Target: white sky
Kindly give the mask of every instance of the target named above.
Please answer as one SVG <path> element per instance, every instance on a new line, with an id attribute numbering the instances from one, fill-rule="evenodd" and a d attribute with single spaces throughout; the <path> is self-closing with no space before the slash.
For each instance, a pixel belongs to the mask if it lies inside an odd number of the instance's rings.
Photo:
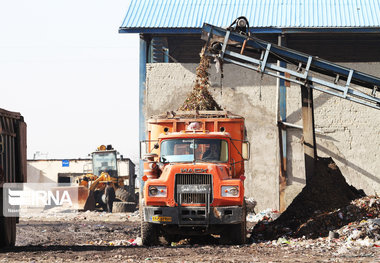
<path id="1" fill-rule="evenodd" d="M 0 5 L 0 79 L 1 99 L 0 108 L 19 112 L 23 115 L 28 126 L 28 158 L 33 158 L 34 152 L 48 153 L 47 158 L 84 158 L 100 144 L 111 144 L 123 155 L 137 162 L 139 145 L 138 136 L 138 104 L 139 42 L 137 34 L 119 34 L 118 29 L 123 20 L 129 5 L 129 0 L 1 0 Z"/>

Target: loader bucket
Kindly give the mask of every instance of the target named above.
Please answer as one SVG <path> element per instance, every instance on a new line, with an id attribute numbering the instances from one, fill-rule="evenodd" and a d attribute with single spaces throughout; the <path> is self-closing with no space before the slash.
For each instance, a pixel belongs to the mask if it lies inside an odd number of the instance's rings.
<path id="1" fill-rule="evenodd" d="M 85 187 L 83 186 L 79 186 L 78 189 L 78 202 L 77 206 L 78 210 L 85 210 L 83 211 L 91 210 L 95 210 L 95 203 L 94 192 L 89 190 Z"/>

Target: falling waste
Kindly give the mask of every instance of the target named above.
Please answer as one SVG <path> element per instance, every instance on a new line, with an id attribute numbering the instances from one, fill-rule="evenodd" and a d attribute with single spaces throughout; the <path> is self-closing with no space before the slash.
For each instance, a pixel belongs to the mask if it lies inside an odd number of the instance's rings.
<path id="1" fill-rule="evenodd" d="M 208 90 L 209 85 L 209 75 L 208 70 L 210 67 L 210 57 L 205 55 L 206 46 L 204 46 L 200 53 L 200 61 L 199 65 L 196 69 L 196 81 L 193 87 L 192 91 L 187 97 L 183 104 L 178 110 L 183 111 L 191 111 L 198 110 L 205 111 L 222 110 L 218 103 L 214 99 Z"/>

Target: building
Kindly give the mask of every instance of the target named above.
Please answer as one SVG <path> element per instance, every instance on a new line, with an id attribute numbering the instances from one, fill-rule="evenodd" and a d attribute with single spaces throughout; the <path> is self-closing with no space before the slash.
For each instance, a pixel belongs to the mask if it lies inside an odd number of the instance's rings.
<path id="1" fill-rule="evenodd" d="M 40 159 L 36 160 L 27 160 L 27 183 L 70 183 L 74 182 L 76 177 L 92 172 L 92 159 Z M 124 158 L 122 159 L 118 159 L 117 163 L 120 176 L 126 176 L 135 175 L 135 164 L 128 158 Z"/>
<path id="2" fill-rule="evenodd" d="M 380 2 L 376 0 L 344 0 L 340 1 L 328 0 L 318 1 L 274 0 L 270 1 L 254 0 L 132 0 L 124 20 L 119 30 L 120 33 L 140 33 L 140 139 L 145 140 L 145 121 L 150 116 L 179 108 L 191 90 L 195 75 L 195 69 L 199 61 L 199 53 L 204 43 L 200 38 L 203 22 L 227 28 L 238 16 L 246 16 L 250 24 L 251 31 L 256 37 L 341 64 L 372 75 L 380 76 Z M 227 110 L 245 117 L 248 139 L 251 143 L 251 158 L 246 167 L 246 195 L 255 198 L 258 202 L 258 209 L 271 208 L 280 208 L 279 180 L 280 162 L 284 160 L 286 167 L 286 180 L 285 201 L 287 206 L 305 185 L 304 159 L 302 142 L 301 117 L 301 99 L 299 87 L 233 65 L 224 64 L 223 79 L 212 66 L 210 70 L 211 91 L 216 101 Z M 349 183 L 369 194 L 379 193 L 380 188 L 380 164 L 378 160 L 380 153 L 380 116 L 377 110 L 343 100 L 323 93 L 314 92 L 315 125 L 318 132 L 317 136 L 318 156 L 332 156 Z M 293 128 L 288 128 L 282 133 L 284 154 L 280 156 L 279 130 L 276 123 L 278 114 L 283 121 L 293 124 Z M 283 102 L 278 104 L 277 97 Z"/>

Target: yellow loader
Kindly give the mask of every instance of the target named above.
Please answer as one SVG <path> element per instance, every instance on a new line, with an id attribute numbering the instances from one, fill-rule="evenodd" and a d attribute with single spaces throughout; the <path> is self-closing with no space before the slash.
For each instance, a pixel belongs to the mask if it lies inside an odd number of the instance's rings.
<path id="1" fill-rule="evenodd" d="M 90 210 L 101 209 L 106 210 L 106 205 L 104 191 L 107 182 L 111 183 L 115 190 L 116 198 L 126 202 L 134 199 L 134 193 L 130 193 L 124 189 L 124 179 L 128 179 L 130 176 L 119 176 L 117 165 L 117 153 L 115 149 L 113 149 L 111 145 L 102 145 L 97 148 L 97 150 L 91 154 L 92 158 L 92 173 L 86 174 L 77 178 L 75 182 L 78 186 L 78 210 Z"/>

